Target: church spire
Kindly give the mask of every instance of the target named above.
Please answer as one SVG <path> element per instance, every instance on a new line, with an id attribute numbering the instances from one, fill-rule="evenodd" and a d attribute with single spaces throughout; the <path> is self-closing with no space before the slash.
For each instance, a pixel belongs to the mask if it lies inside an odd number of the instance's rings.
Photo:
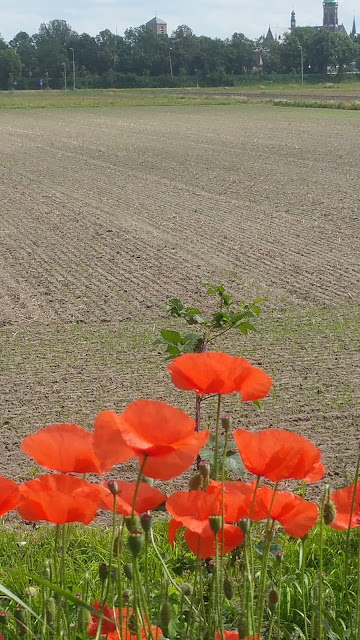
<path id="1" fill-rule="evenodd" d="M 356 23 L 355 16 L 354 14 L 353 22 L 352 31 L 351 30 L 351 35 L 355 37 L 357 33 L 356 27 Z"/>
<path id="2" fill-rule="evenodd" d="M 295 29 L 296 27 L 296 18 L 294 8 L 291 13 L 291 30 Z"/>

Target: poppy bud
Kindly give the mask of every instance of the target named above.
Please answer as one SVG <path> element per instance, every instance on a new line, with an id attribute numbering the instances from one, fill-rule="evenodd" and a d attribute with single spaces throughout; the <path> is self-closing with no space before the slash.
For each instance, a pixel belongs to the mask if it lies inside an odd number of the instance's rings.
<path id="1" fill-rule="evenodd" d="M 135 635 L 137 634 L 137 629 L 136 618 L 133 612 L 128 618 L 127 623 L 127 627 L 130 632 L 131 633 Z"/>
<path id="2" fill-rule="evenodd" d="M 278 551 L 275 555 L 276 560 L 278 564 L 281 564 L 284 560 L 284 553 L 282 551 Z"/>
<path id="3" fill-rule="evenodd" d="M 213 532 L 215 535 L 219 533 L 222 527 L 223 522 L 222 521 L 222 517 L 219 515 L 212 515 L 208 518 L 210 526 L 210 527 Z"/>
<path id="4" fill-rule="evenodd" d="M 105 563 L 103 563 L 99 565 L 98 574 L 101 582 L 104 583 L 107 578 L 108 578 L 109 572 L 109 568 L 107 564 Z"/>
<path id="5" fill-rule="evenodd" d="M 123 605 L 126 606 L 129 604 L 131 597 L 131 590 L 127 589 L 124 589 L 122 592 L 122 597 Z"/>
<path id="6" fill-rule="evenodd" d="M 130 581 L 132 580 L 133 576 L 133 571 L 132 564 L 130 563 L 126 563 L 124 566 L 124 571 L 126 578 Z"/>
<path id="7" fill-rule="evenodd" d="M 0 625 L 7 625 L 9 617 L 9 613 L 5 610 L 1 610 L 0 613 Z"/>
<path id="8" fill-rule="evenodd" d="M 163 603 L 163 604 L 160 611 L 160 623 L 161 627 L 164 631 L 164 633 L 167 633 L 168 627 L 171 621 L 172 615 L 172 610 L 170 605 L 168 601 L 167 601 Z"/>
<path id="9" fill-rule="evenodd" d="M 243 517 L 238 521 L 238 525 L 244 534 L 245 536 L 248 532 L 249 533 L 251 526 L 251 522 L 249 518 Z"/>
<path id="10" fill-rule="evenodd" d="M 222 426 L 226 434 L 230 429 L 232 424 L 232 418 L 230 414 L 224 414 L 221 418 L 221 420 Z"/>
<path id="11" fill-rule="evenodd" d="M 330 500 L 324 504 L 323 515 L 324 524 L 329 525 L 332 523 L 336 516 L 336 508 L 334 502 Z"/>
<path id="12" fill-rule="evenodd" d="M 125 523 L 126 527 L 130 533 L 131 533 L 135 532 L 140 530 L 141 525 L 139 516 L 134 515 L 130 515 L 125 517 Z"/>
<path id="13" fill-rule="evenodd" d="M 213 559 L 208 562 L 208 571 L 212 574 L 214 574 L 216 569 L 216 560 Z"/>
<path id="14" fill-rule="evenodd" d="M 190 478 L 188 486 L 190 491 L 196 491 L 202 489 L 203 479 L 202 473 L 198 472 Z"/>
<path id="15" fill-rule="evenodd" d="M 146 512 L 140 515 L 141 526 L 144 532 L 147 533 L 149 532 L 152 526 L 152 523 L 153 517 L 150 513 Z"/>
<path id="16" fill-rule="evenodd" d="M 144 536 L 142 532 L 140 531 L 134 531 L 129 534 L 128 540 L 128 544 L 131 552 L 134 558 L 136 558 L 141 552 L 143 548 L 144 544 Z"/>
<path id="17" fill-rule="evenodd" d="M 227 600 L 231 601 L 234 595 L 234 583 L 232 579 L 228 576 L 226 576 L 223 583 L 223 590 L 224 594 L 227 599 Z"/>
<path id="18" fill-rule="evenodd" d="M 25 610 L 22 606 L 19 605 L 15 607 L 14 614 L 15 621 L 19 622 L 18 623 L 17 628 L 17 632 L 19 636 L 23 636 L 27 633 L 25 628 L 27 621 L 26 611 Z M 55 600 L 54 603 L 55 605 Z"/>
<path id="19" fill-rule="evenodd" d="M 185 596 L 190 596 L 192 593 L 193 589 L 191 584 L 187 583 L 182 583 L 180 586 L 181 591 L 184 597 Z"/>
<path id="20" fill-rule="evenodd" d="M 46 598 L 45 606 L 47 625 L 51 626 L 55 623 L 56 613 L 56 603 L 54 598 L 53 597 L 50 597 Z"/>
<path id="21" fill-rule="evenodd" d="M 279 595 L 277 590 L 273 588 L 274 589 L 271 589 L 268 596 L 269 604 L 271 606 L 276 606 L 278 602 L 279 598 Z"/>
<path id="22" fill-rule="evenodd" d="M 122 554 L 124 546 L 124 544 L 121 536 L 117 535 L 115 538 L 113 548 L 113 553 L 114 557 L 117 557 Z"/>
<path id="23" fill-rule="evenodd" d="M 237 629 L 239 636 L 239 640 L 242 640 L 246 638 L 247 629 L 246 628 L 246 622 L 244 616 L 240 614 L 237 620 Z"/>
<path id="24" fill-rule="evenodd" d="M 116 496 L 119 490 L 118 485 L 116 481 L 109 481 L 107 484 L 109 490 L 113 496 Z"/>
<path id="25" fill-rule="evenodd" d="M 111 566 L 109 574 L 112 582 L 117 582 L 119 577 L 119 571 L 117 567 L 113 566 Z"/>
<path id="26" fill-rule="evenodd" d="M 79 607 L 77 617 L 77 627 L 80 632 L 83 632 L 83 630 L 88 628 L 92 621 L 92 617 L 90 611 L 82 607 Z"/>
<path id="27" fill-rule="evenodd" d="M 203 478 L 207 479 L 210 475 L 210 462 L 206 460 L 202 460 L 199 464 L 199 472 L 202 476 Z"/>

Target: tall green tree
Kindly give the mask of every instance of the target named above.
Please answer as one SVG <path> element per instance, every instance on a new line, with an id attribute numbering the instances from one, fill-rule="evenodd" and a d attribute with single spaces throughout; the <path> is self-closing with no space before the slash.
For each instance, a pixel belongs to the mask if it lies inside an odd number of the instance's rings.
<path id="1" fill-rule="evenodd" d="M 20 57 L 23 64 L 23 68 L 22 72 L 24 76 L 31 77 L 38 65 L 36 47 L 33 39 L 28 33 L 21 31 L 15 35 L 13 39 L 9 43 L 12 48 L 17 52 Z"/>
<path id="2" fill-rule="evenodd" d="M 10 48 L 5 48 L 0 51 L 0 89 L 5 90 L 11 89 L 14 82 L 18 80 L 21 72 L 22 64 L 20 57 L 16 51 Z"/>
<path id="3" fill-rule="evenodd" d="M 355 61 L 357 50 L 356 44 L 353 39 L 346 35 L 347 34 L 338 33 L 334 35 L 334 43 L 335 53 L 334 58 L 336 63 L 338 67 L 338 73 L 340 74 L 344 71 L 344 67 L 349 65 Z"/>

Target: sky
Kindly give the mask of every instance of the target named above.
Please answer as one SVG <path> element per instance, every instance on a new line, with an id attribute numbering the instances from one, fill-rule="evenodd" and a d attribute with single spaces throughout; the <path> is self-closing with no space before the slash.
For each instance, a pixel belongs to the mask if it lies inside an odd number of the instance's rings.
<path id="1" fill-rule="evenodd" d="M 14 0 L 0 0 L 0 33 L 7 42 L 19 31 L 25 31 L 31 34 L 37 32 L 40 24 L 57 18 L 66 20 L 74 30 L 80 33 L 86 32 L 94 36 L 104 29 L 108 29 L 121 35 L 129 27 L 135 27 L 145 23 L 156 15 L 168 23 L 169 35 L 179 24 L 186 24 L 191 27 L 196 35 L 204 35 L 223 39 L 232 35 L 235 31 L 244 33 L 248 37 L 254 39 L 266 33 L 269 24 L 276 35 L 282 35 L 289 26 L 292 7 L 296 12 L 297 25 L 301 26 L 322 24 L 322 0 L 302 0 L 298 3 L 294 0 L 251 0 L 172 0 Z M 344 23 L 346 30 L 350 31 L 354 14 L 357 13 L 357 25 L 360 32 L 360 0 L 339 0 L 339 23 Z"/>

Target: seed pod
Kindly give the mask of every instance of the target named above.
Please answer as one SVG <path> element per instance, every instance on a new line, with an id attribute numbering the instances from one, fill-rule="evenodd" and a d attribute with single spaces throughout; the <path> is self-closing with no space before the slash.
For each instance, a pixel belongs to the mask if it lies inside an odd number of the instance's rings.
<path id="1" fill-rule="evenodd" d="M 136 618 L 133 612 L 128 618 L 127 623 L 128 631 L 129 629 L 130 633 L 136 634 L 137 633 L 137 629 Z"/>
<path id="2" fill-rule="evenodd" d="M 223 588 L 224 594 L 227 599 L 227 600 L 231 601 L 234 595 L 234 583 L 232 579 L 228 576 L 226 576 L 223 583 Z"/>
<path id="3" fill-rule="evenodd" d="M 202 473 L 198 472 L 190 478 L 188 486 L 190 491 L 197 491 L 201 489 L 203 484 L 203 478 Z"/>
<path id="4" fill-rule="evenodd" d="M 208 518 L 210 526 L 210 527 L 213 532 L 215 535 L 219 533 L 222 528 L 222 517 L 219 515 L 212 515 Z"/>
<path id="5" fill-rule="evenodd" d="M 334 502 L 330 500 L 324 504 L 323 515 L 324 524 L 329 525 L 332 523 L 336 516 L 336 508 Z"/>
<path id="6" fill-rule="evenodd" d="M 249 518 L 243 517 L 238 521 L 238 525 L 244 534 L 245 536 L 248 532 L 249 533 L 251 526 L 251 522 Z"/>
<path id="7" fill-rule="evenodd" d="M 144 534 L 140 531 L 136 531 L 131 533 L 130 532 L 128 539 L 128 544 L 133 557 L 137 557 L 141 552 L 143 548 L 144 544 Z"/>
<path id="8" fill-rule="evenodd" d="M 117 582 L 119 578 L 119 572 L 118 567 L 114 566 L 112 566 L 110 567 L 109 576 L 111 581 L 113 582 Z"/>
<path id="9" fill-rule="evenodd" d="M 140 515 L 141 526 L 144 532 L 147 533 L 150 531 L 152 524 L 153 517 L 150 513 L 146 512 Z"/>
<path id="10" fill-rule="evenodd" d="M 132 533 L 140 530 L 141 526 L 140 520 L 139 516 L 134 515 L 130 515 L 125 517 L 125 523 L 126 527 L 130 533 Z"/>
<path id="11" fill-rule="evenodd" d="M 170 623 L 172 616 L 172 610 L 170 605 L 168 601 L 164 602 L 160 610 L 160 623 L 162 630 L 163 628 L 164 633 L 167 633 L 168 627 Z"/>
<path id="12" fill-rule="evenodd" d="M 105 563 L 103 563 L 99 565 L 98 574 L 101 582 L 104 583 L 107 578 L 108 578 L 109 572 L 109 568 L 107 564 Z"/>
<path id="13" fill-rule="evenodd" d="M 124 566 L 124 571 L 126 578 L 130 581 L 132 581 L 133 577 L 133 571 L 132 564 L 130 563 L 126 563 Z"/>
<path id="14" fill-rule="evenodd" d="M 5 610 L 1 610 L 0 613 L 0 625 L 4 626 L 7 625 L 9 618 L 9 613 Z"/>
<path id="15" fill-rule="evenodd" d="M 132 593 L 130 589 L 124 589 L 122 592 L 122 598 L 123 604 L 124 606 L 128 606 L 130 602 Z"/>
<path id="16" fill-rule="evenodd" d="M 244 640 L 246 637 L 247 630 L 246 629 L 246 623 L 245 618 L 241 612 L 238 617 L 236 622 L 239 638 L 239 640 Z"/>

